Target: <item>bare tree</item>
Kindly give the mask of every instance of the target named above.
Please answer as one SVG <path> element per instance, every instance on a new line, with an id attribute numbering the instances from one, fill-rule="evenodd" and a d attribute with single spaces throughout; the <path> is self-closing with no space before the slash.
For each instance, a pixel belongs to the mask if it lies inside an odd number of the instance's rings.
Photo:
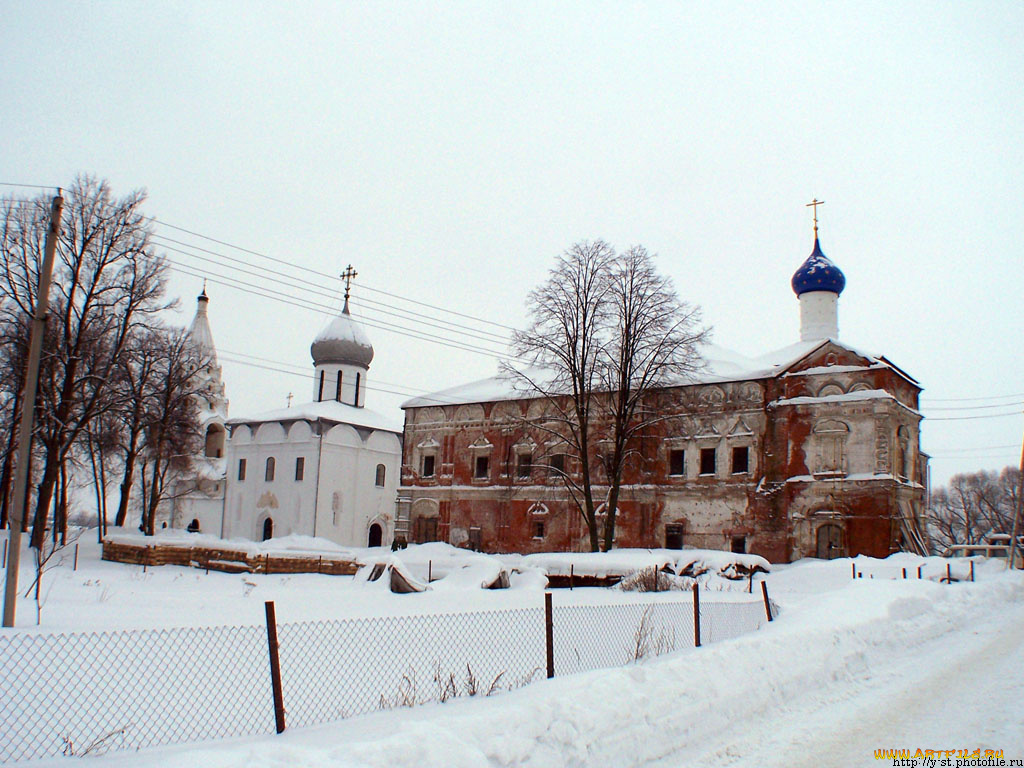
<path id="1" fill-rule="evenodd" d="M 569 463 L 556 469 L 572 501 L 583 517 L 589 532 L 591 550 L 598 551 L 599 539 L 595 499 L 592 484 L 593 423 L 596 410 L 595 397 L 600 384 L 602 345 L 611 314 L 611 272 L 615 259 L 614 249 L 607 242 L 578 242 L 559 257 L 546 282 L 528 294 L 528 307 L 533 320 L 525 332 L 514 332 L 513 348 L 517 356 L 527 361 L 532 367 L 526 370 L 509 366 L 505 369 L 518 385 L 547 400 L 548 412 L 532 424 L 556 443 L 564 443 L 566 456 L 580 469 L 578 478 Z"/>
<path id="2" fill-rule="evenodd" d="M 563 442 L 573 464 L 558 471 L 571 499 L 586 522 L 592 551 L 613 547 L 616 517 L 624 471 L 632 456 L 634 440 L 660 416 L 645 404 L 649 392 L 668 383 L 682 383 L 702 365 L 698 347 L 709 333 L 700 326 L 699 310 L 679 300 L 669 279 L 658 274 L 647 251 L 639 245 L 617 255 L 607 242 L 579 242 L 560 257 L 545 283 L 530 294 L 528 304 L 533 321 L 528 329 L 513 336 L 513 350 L 532 367 L 525 369 L 506 366 L 507 373 L 528 392 L 543 398 L 548 410 L 543 416 L 529 420 L 532 427 L 546 433 L 552 443 Z M 607 487 L 603 499 L 597 499 L 596 481 Z M 597 512 L 603 507 L 603 526 Z"/>
<path id="3" fill-rule="evenodd" d="M 604 456 L 609 487 L 606 504 L 603 549 L 608 552 L 613 545 L 619 496 L 625 468 L 632 457 L 634 440 L 661 417 L 657 410 L 647 406 L 648 392 L 668 384 L 688 382 L 703 365 L 699 349 L 709 336 L 709 331 L 701 326 L 699 308 L 680 301 L 669 278 L 657 273 L 651 257 L 643 246 L 634 246 L 618 256 L 611 278 L 612 323 L 602 357 L 603 390 L 609 394 L 600 401 L 608 412 L 601 422 L 606 425 L 608 449 Z"/>
<path id="4" fill-rule="evenodd" d="M 145 535 L 153 535 L 157 510 L 161 502 L 168 498 L 173 477 L 190 469 L 192 458 L 199 450 L 201 439 L 196 400 L 205 385 L 195 374 L 207 363 L 186 329 L 160 331 L 153 343 L 157 351 L 152 382 L 147 399 L 144 454 L 145 470 L 149 474 L 142 523 Z"/>
<path id="5" fill-rule="evenodd" d="M 954 475 L 948 485 L 934 490 L 926 516 L 928 529 L 934 544 L 939 552 L 955 544 L 976 544 L 992 533 L 1011 534 L 1013 517 L 1016 507 L 1019 471 L 1016 467 L 1009 466 L 1000 471 L 983 471 Z"/>
<path id="6" fill-rule="evenodd" d="M 131 335 L 154 314 L 167 307 L 162 302 L 166 264 L 153 250 L 148 223 L 138 210 L 146 197 L 139 191 L 116 200 L 106 182 L 80 176 L 66 193 L 65 215 L 58 246 L 43 354 L 37 435 L 42 451 L 42 475 L 37 488 L 31 545 L 40 550 L 62 465 L 93 419 L 108 408 L 109 382 Z M 3 229 L 5 264 L 0 279 L 1 306 L 5 312 L 27 318 L 34 302 L 45 231 L 45 199 L 3 209 L 8 218 Z"/>

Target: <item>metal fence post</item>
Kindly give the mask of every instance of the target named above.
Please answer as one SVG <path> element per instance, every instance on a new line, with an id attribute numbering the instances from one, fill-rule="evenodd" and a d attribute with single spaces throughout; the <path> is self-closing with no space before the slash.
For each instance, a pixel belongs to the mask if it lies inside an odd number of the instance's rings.
<path id="1" fill-rule="evenodd" d="M 700 629 L 699 587 L 696 582 L 692 585 L 693 605 L 693 613 L 694 633 L 695 647 L 701 647 Z"/>
<path id="2" fill-rule="evenodd" d="M 946 579 L 947 583 L 952 583 L 951 570 L 951 566 L 948 562 L 946 568 L 946 574 L 947 578 Z"/>
<path id="3" fill-rule="evenodd" d="M 767 618 L 769 622 L 773 621 L 773 618 L 767 589 L 766 582 L 762 580 L 761 585 L 763 597 Z"/>
<path id="4" fill-rule="evenodd" d="M 79 543 L 76 542 L 74 556 L 73 571 L 77 571 L 78 558 L 79 552 Z"/>
<path id="5" fill-rule="evenodd" d="M 973 560 L 971 561 L 970 562 L 970 581 L 973 582 L 975 581 L 974 570 L 974 564 Z"/>
<path id="6" fill-rule="evenodd" d="M 277 733 L 283 732 L 286 726 L 279 658 L 279 650 L 277 632 L 275 607 L 273 601 L 265 601 L 269 656 L 273 694 L 273 700 Z"/>
<path id="7" fill-rule="evenodd" d="M 552 594 L 549 592 L 545 592 L 545 622 L 546 644 L 547 677 L 550 679 L 554 677 L 553 625 Z"/>
<path id="8" fill-rule="evenodd" d="M 569 586 L 571 592 L 574 588 L 574 564 L 570 563 Z"/>
<path id="9" fill-rule="evenodd" d="M 917 569 L 917 575 L 919 580 L 922 579 L 922 571 L 923 565 L 919 565 Z"/>
<path id="10" fill-rule="evenodd" d="M 856 579 L 856 567 L 855 563 L 851 562 L 851 577 L 852 579 Z"/>

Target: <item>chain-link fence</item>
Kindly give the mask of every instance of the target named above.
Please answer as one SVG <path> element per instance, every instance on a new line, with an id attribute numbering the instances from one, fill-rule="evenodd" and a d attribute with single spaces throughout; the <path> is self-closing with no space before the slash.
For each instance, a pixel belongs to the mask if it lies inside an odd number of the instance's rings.
<path id="1" fill-rule="evenodd" d="M 275 732 L 275 711 L 267 628 L 246 626 L 61 634 L 0 634 L 2 702 L 0 706 L 0 763 L 66 754 L 83 755 L 107 751 Z M 374 710 L 511 690 L 547 676 L 547 638 L 545 606 L 535 608 L 291 623 L 277 626 L 281 691 L 288 726 L 308 726 Z M 550 630 L 555 675 L 614 666 L 695 645 L 694 610 L 688 595 L 663 595 L 647 603 L 554 606 Z M 703 595 L 699 607 L 701 644 L 752 632 L 767 620 L 764 602 L 758 599 L 715 602 Z"/>

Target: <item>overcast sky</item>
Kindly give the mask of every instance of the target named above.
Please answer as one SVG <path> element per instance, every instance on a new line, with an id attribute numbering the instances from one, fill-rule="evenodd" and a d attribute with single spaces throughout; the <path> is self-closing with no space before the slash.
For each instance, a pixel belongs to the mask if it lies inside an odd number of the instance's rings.
<path id="1" fill-rule="evenodd" d="M 157 225 L 176 270 L 171 289 L 182 298 L 178 323 L 190 322 L 203 275 L 209 275 L 210 315 L 234 415 L 282 407 L 289 392 L 308 401 L 314 388 L 308 345 L 329 316 L 309 303 L 340 308 L 339 274 L 350 261 L 358 271 L 352 311 L 369 323 L 390 322 L 476 348 L 501 349 L 487 340 L 525 322 L 524 299 L 566 247 L 576 240 L 602 238 L 621 248 L 640 242 L 654 253 L 684 299 L 700 305 L 718 344 L 752 356 L 799 340 L 799 311 L 789 278 L 813 247 L 809 200 L 820 198 L 821 246 L 847 276 L 839 317 L 841 340 L 887 356 L 924 385 L 923 449 L 931 454 L 936 485 L 955 472 L 1017 464 L 1024 421 L 1022 214 L 1024 69 L 1024 5 L 1018 2 L 904 3 L 260 3 L 71 3 L 0 0 L 0 182 L 65 186 L 80 171 L 108 178 L 117 192 L 146 188 L 149 215 L 228 245 Z M 367 406 L 392 414 L 406 397 L 493 375 L 494 354 L 454 349 L 389 329 L 367 327 L 375 348 Z M 291 303 L 254 295 L 238 281 L 289 294 Z M 444 320 L 472 327 L 443 330 L 426 325 Z M 443 310 L 490 319 L 488 326 Z M 271 263 L 230 244 L 279 259 Z"/>

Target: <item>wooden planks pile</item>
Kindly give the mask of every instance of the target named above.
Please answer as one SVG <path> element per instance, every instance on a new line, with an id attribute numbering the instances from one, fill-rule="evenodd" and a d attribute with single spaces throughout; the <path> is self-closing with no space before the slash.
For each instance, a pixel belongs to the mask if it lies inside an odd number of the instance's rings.
<path id="1" fill-rule="evenodd" d="M 332 575 L 354 575 L 360 566 L 355 560 L 328 556 L 251 554 L 243 551 L 221 548 L 189 547 L 167 544 L 140 545 L 104 540 L 102 558 L 108 561 L 147 566 L 172 565 L 187 566 L 231 573 L 263 573 L 267 574 L 318 573 Z"/>

